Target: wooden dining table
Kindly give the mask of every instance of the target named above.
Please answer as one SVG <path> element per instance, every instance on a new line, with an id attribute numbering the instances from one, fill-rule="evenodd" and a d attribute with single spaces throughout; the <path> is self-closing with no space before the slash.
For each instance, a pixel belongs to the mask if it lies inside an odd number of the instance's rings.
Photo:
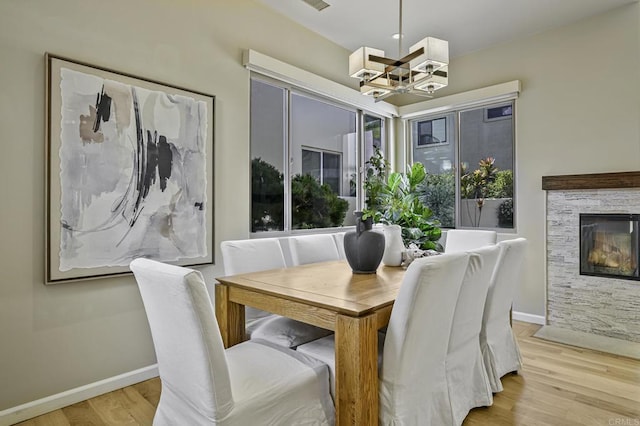
<path id="1" fill-rule="evenodd" d="M 392 307 L 406 271 L 400 267 L 380 266 L 375 274 L 354 274 L 346 261 L 332 261 L 217 278 L 218 282 L 215 287 L 215 302 L 216 314 L 225 347 L 230 347 L 245 340 L 245 327 L 244 306 L 249 306 L 335 331 L 335 381 L 336 425 L 378 425 L 378 330 L 388 324 Z"/>

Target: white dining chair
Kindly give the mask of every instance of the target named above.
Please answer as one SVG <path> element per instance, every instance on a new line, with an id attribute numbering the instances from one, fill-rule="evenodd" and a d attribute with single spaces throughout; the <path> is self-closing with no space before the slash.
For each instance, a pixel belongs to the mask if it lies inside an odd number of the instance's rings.
<path id="1" fill-rule="evenodd" d="M 340 232 L 332 234 L 338 251 L 339 257 L 339 259 L 344 260 L 346 260 L 346 256 L 344 246 L 344 237 L 346 233 L 347 232 Z"/>
<path id="2" fill-rule="evenodd" d="M 330 386 L 331 394 L 334 400 L 336 396 L 335 389 L 335 334 L 330 335 L 299 346 L 296 350 L 301 353 L 306 354 L 321 361 L 327 365 L 331 373 L 330 376 Z M 381 366 L 384 341 L 386 336 L 384 332 L 380 331 L 378 333 L 378 366 Z"/>
<path id="3" fill-rule="evenodd" d="M 221 242 L 220 246 L 223 260 L 224 273 L 227 275 L 233 275 L 260 271 L 272 269 L 286 268 L 285 260 L 281 246 L 277 238 L 264 238 L 262 239 L 230 240 Z M 251 335 L 252 331 L 262 322 L 266 319 L 273 318 L 273 314 L 254 308 L 246 306 L 245 309 L 245 321 L 247 330 L 247 334 Z"/>
<path id="4" fill-rule="evenodd" d="M 393 307 L 383 346 L 379 378 L 379 395 L 380 425 L 453 425 L 453 419 L 445 365 L 456 303 L 469 260 L 469 253 L 454 253 L 417 259 L 408 267 Z M 298 351 L 321 359 L 330 357 L 331 351 L 326 350 L 331 336 L 298 347 Z M 329 365 L 331 372 L 335 377 L 335 366 Z"/>
<path id="5" fill-rule="evenodd" d="M 247 306 L 245 312 L 246 333 L 252 339 L 261 339 L 290 348 L 294 348 L 301 344 L 329 335 L 331 331 L 285 317 Z M 225 274 L 233 275 L 287 267 L 283 252 L 278 238 L 264 238 L 262 239 L 230 240 L 221 242 L 221 249 Z"/>
<path id="6" fill-rule="evenodd" d="M 326 365 L 289 349 L 258 341 L 247 341 L 225 350 L 212 305 L 200 272 L 145 259 L 135 259 L 130 266 L 137 281 L 147 315 L 157 358 L 162 390 L 153 422 L 154 426 L 177 425 L 275 425 L 306 424 L 333 425 L 335 415 L 329 391 L 329 372 Z"/>
<path id="7" fill-rule="evenodd" d="M 522 368 L 522 362 L 519 347 L 511 328 L 510 313 L 514 296 L 521 281 L 521 269 L 524 259 L 527 242 L 523 237 L 499 242 L 500 254 L 488 292 L 483 315 L 480 341 L 483 358 L 493 393 L 502 391 L 501 377 L 510 372 L 514 372 Z"/>
<path id="8" fill-rule="evenodd" d="M 497 240 L 497 234 L 495 231 L 483 230 L 471 230 L 451 229 L 446 232 L 446 236 L 444 252 L 447 253 L 461 252 L 476 249 L 488 245 L 495 245 Z"/>
<path id="9" fill-rule="evenodd" d="M 469 251 L 470 256 L 467 268 L 455 308 L 451 334 L 447 351 L 446 364 L 447 379 L 454 425 L 461 425 L 468 413 L 472 408 L 492 405 L 493 401 L 491 386 L 483 360 L 480 345 L 480 334 L 485 303 L 489 286 L 500 252 L 499 246 L 491 245 L 475 250 Z"/>
<path id="10" fill-rule="evenodd" d="M 295 265 L 301 265 L 320 262 L 339 260 L 340 256 L 337 248 L 336 241 L 331 234 L 318 234 L 316 235 L 307 235 L 290 237 L 289 242 L 293 263 Z"/>

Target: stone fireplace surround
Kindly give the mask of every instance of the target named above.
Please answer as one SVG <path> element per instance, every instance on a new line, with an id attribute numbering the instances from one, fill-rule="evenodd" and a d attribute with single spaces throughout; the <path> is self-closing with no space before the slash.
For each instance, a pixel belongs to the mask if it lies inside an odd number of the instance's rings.
<path id="1" fill-rule="evenodd" d="M 542 178 L 542 189 L 546 191 L 546 257 L 547 279 L 547 305 L 546 326 L 539 331 L 538 337 L 620 354 L 640 358 L 640 282 L 631 280 L 579 275 L 579 213 L 640 213 L 640 172 L 623 172 L 579 175 L 547 176 Z"/>

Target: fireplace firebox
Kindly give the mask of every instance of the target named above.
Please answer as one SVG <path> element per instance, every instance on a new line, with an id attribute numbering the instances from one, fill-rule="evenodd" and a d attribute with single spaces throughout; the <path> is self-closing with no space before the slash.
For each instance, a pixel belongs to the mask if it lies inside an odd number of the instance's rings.
<path id="1" fill-rule="evenodd" d="M 639 261 L 640 249 L 639 245 L 640 239 L 639 230 L 640 214 L 580 214 L 580 275 L 586 275 L 636 280 L 640 280 Z"/>

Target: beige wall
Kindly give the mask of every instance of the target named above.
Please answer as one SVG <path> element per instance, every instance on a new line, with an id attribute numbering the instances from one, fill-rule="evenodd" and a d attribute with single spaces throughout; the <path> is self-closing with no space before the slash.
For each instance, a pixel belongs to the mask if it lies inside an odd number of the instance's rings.
<path id="1" fill-rule="evenodd" d="M 241 65 L 241 49 L 251 48 L 339 82 L 352 85 L 345 69 L 348 52 L 275 14 L 253 1 L 191 0 L 86 1 L 6 0 L 0 2 L 0 173 L 2 179 L 0 225 L 0 410 L 155 363 L 155 358 L 139 294 L 131 277 L 51 286 L 43 286 L 44 142 L 44 55 L 45 51 L 216 95 L 215 138 L 215 247 L 224 239 L 248 237 L 249 209 L 248 74 Z M 516 300 L 515 310 L 544 315 L 544 194 L 539 185 L 542 175 L 640 169 L 640 111 L 639 8 L 636 4 L 581 23 L 456 59 L 452 62 L 450 94 L 519 78 L 524 85 L 517 112 L 518 232 L 532 241 L 526 269 L 526 284 Z M 203 268 L 208 280 L 221 273 L 221 266 Z"/>
<path id="2" fill-rule="evenodd" d="M 44 179 L 44 51 L 215 95 L 215 248 L 224 239 L 249 237 L 249 84 L 248 73 L 241 65 L 242 49 L 251 48 L 344 84 L 351 84 L 347 75 L 347 51 L 292 23 L 253 1 L 191 0 L 113 0 L 109 1 L 41 0 L 5 0 L 0 3 L 0 172 L 1 180 L 0 243 L 0 410 L 153 364 L 155 357 L 139 293 L 131 277 L 49 286 L 43 285 Z M 217 266 L 202 269 L 209 280 L 222 273 L 220 253 L 216 251 Z"/>

